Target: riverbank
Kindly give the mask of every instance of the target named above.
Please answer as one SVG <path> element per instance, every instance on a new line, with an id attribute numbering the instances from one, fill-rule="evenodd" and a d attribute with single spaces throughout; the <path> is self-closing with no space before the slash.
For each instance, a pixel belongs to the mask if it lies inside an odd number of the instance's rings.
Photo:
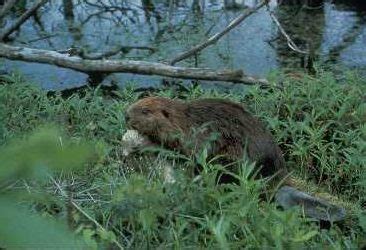
<path id="1" fill-rule="evenodd" d="M 32 211 L 67 224 L 92 248 L 118 245 L 134 249 L 159 248 L 281 248 L 331 248 L 338 249 L 357 248 L 365 245 L 366 232 L 365 217 L 360 208 L 365 206 L 366 200 L 365 138 L 366 134 L 366 79 L 350 72 L 346 72 L 342 84 L 338 83 L 330 73 L 318 72 L 316 76 L 300 75 L 291 77 L 278 74 L 269 78 L 271 82 L 281 82 L 281 89 L 274 86 L 264 89 L 253 87 L 245 92 L 218 92 L 214 90 L 204 90 L 197 86 L 191 86 L 187 92 L 178 93 L 180 98 L 193 99 L 204 97 L 228 98 L 246 104 L 249 110 L 262 119 L 274 135 L 283 151 L 289 168 L 295 171 L 296 175 L 307 182 L 309 191 L 318 188 L 346 202 L 355 209 L 347 220 L 324 229 L 324 225 L 302 218 L 300 210 L 282 211 L 272 204 L 259 199 L 264 182 L 248 179 L 250 164 L 242 163 L 242 172 L 237 176 L 241 184 L 227 187 L 232 191 L 226 193 L 223 187 L 217 187 L 213 180 L 220 166 L 207 162 L 203 155 L 193 159 L 182 160 L 173 165 L 176 183 L 165 183 L 161 169 L 168 155 L 161 153 L 158 157 L 141 155 L 130 158 L 123 157 L 121 139 L 126 129 L 123 114 L 126 107 L 138 98 L 138 94 L 134 93 L 132 85 L 113 93 L 113 98 L 97 89 L 84 90 L 65 99 L 56 93 L 49 95 L 44 91 L 28 84 L 18 75 L 7 76 L 6 83 L 0 85 L 0 144 L 5 147 L 16 138 L 23 138 L 40 127 L 52 124 L 62 131 L 72 144 L 77 144 L 81 141 L 89 141 L 97 153 L 85 164 L 85 169 L 67 173 L 56 173 L 52 179 L 46 179 L 41 183 L 30 181 L 19 181 L 13 184 L 2 182 L 3 192 L 24 190 L 27 194 L 46 194 L 54 198 L 41 200 L 34 197 L 23 199 Z M 206 166 L 201 179 L 193 179 L 186 175 L 191 165 L 198 160 Z M 29 161 L 26 153 L 20 153 L 15 161 L 22 161 L 25 167 Z M 177 93 L 166 90 L 156 94 L 172 97 Z M 73 196 L 65 196 L 60 190 L 68 191 Z M 81 210 L 71 206 L 70 198 Z M 1 168 L 8 167 L 0 163 Z M 76 156 L 70 152 L 69 156 Z"/>

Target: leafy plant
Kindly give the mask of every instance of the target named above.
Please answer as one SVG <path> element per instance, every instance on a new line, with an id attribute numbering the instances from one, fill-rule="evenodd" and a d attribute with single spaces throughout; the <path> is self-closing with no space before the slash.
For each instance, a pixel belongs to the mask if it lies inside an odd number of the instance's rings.
<path id="1" fill-rule="evenodd" d="M 25 206 L 18 203 L 25 199 L 36 198 L 39 200 L 46 198 L 39 194 L 36 196 L 30 196 L 24 192 L 14 191 L 8 186 L 19 180 L 20 181 L 25 179 L 46 181 L 53 171 L 69 171 L 83 166 L 83 164 L 91 154 L 91 149 L 89 145 L 73 144 L 54 129 L 44 128 L 33 133 L 25 139 L 14 140 L 0 149 L 0 246 L 7 248 L 22 248 L 26 247 L 47 248 L 51 247 L 74 248 L 81 248 L 86 245 L 74 236 L 62 222 L 45 218 L 27 210 Z"/>
<path id="2" fill-rule="evenodd" d="M 42 218 L 57 220 L 57 224 L 67 221 L 77 235 L 81 237 L 88 248 L 121 247 L 132 249 L 159 248 L 220 248 L 224 249 L 241 248 L 313 248 L 354 249 L 366 245 L 365 214 L 361 209 L 365 202 L 366 193 L 365 176 L 365 79 L 353 73 L 347 73 L 346 83 L 340 83 L 329 73 L 319 70 L 318 75 L 294 77 L 278 74 L 273 76 L 273 82 L 282 82 L 282 87 L 272 86 L 266 89 L 254 88 L 233 91 L 205 90 L 198 85 L 188 86 L 188 91 L 179 95 L 187 100 L 204 97 L 228 98 L 242 103 L 263 121 L 273 133 L 284 153 L 288 167 L 311 186 L 317 187 L 345 200 L 355 208 L 356 213 L 340 224 L 333 225 L 327 230 L 321 229 L 318 223 L 304 218 L 298 210 L 281 211 L 274 204 L 262 199 L 262 193 L 265 183 L 251 178 L 252 164 L 241 162 L 238 173 L 232 173 L 238 181 L 237 185 L 216 185 L 216 177 L 224 168 L 209 160 L 204 151 L 190 158 L 163 151 L 148 152 L 127 158 L 123 157 L 121 139 L 125 129 L 123 110 L 137 98 L 132 86 L 115 93 L 116 99 L 106 96 L 97 88 L 76 93 L 65 99 L 58 92 L 48 96 L 44 91 L 25 83 L 20 75 L 9 76 L 5 84 L 0 86 L 0 114 L 2 118 L 0 142 L 3 146 L 0 165 L 4 162 L 14 167 L 0 171 L 4 179 L 0 179 L 3 192 L 1 199 L 8 199 L 4 192 L 23 195 L 11 197 L 11 203 L 5 202 L 2 220 L 10 223 L 16 210 L 7 210 L 21 205 L 22 212 L 42 214 Z M 60 135 L 53 132 L 43 132 L 30 136 L 34 129 L 48 123 L 61 125 L 66 135 L 61 135 L 64 150 L 60 151 Z M 81 145 L 84 140 L 90 141 L 98 153 L 87 164 L 87 169 L 81 167 L 89 150 Z M 174 170 L 175 182 L 165 182 L 163 170 L 168 167 Z M 72 199 L 68 200 L 49 177 L 52 171 L 56 183 L 67 191 Z M 203 168 L 200 175 L 192 178 L 192 166 L 198 163 Z M 175 98 L 175 92 L 166 90 L 157 94 Z M 24 244 L 32 244 L 31 239 L 24 237 Z M 73 164 L 78 169 L 65 169 Z M 66 205 L 71 201 L 79 207 Z M 32 225 L 39 222 L 26 221 Z M 36 194 L 43 194 L 40 200 Z M 25 141 L 17 139 L 26 137 Z"/>

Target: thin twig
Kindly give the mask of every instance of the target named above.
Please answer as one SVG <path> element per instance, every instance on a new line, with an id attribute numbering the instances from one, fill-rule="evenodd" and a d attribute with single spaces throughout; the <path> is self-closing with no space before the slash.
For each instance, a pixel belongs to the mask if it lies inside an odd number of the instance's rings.
<path id="1" fill-rule="evenodd" d="M 221 38 L 237 26 L 248 17 L 267 4 L 268 0 L 264 0 L 264 1 L 259 4 L 259 5 L 252 9 L 247 10 L 247 11 L 233 20 L 225 29 L 220 32 L 215 34 L 202 43 L 195 46 L 189 50 L 180 54 L 169 62 L 170 65 L 174 65 L 176 63 L 194 55 L 195 54 L 200 51 L 215 43 Z"/>
<path id="2" fill-rule="evenodd" d="M 42 6 L 49 1 L 47 0 L 39 0 L 37 3 L 28 10 L 17 20 L 9 27 L 5 31 L 1 33 L 0 37 L 0 41 L 2 41 L 5 39 L 21 26 L 22 24 L 28 20 L 30 16 L 31 16 Z"/>
<path id="3" fill-rule="evenodd" d="M 282 35 L 286 38 L 289 48 L 298 53 L 304 54 L 308 54 L 308 52 L 300 49 L 286 32 L 277 18 L 274 14 L 269 8 L 269 6 L 267 6 L 267 11 L 268 9 L 269 14 L 273 21 L 276 25 L 280 31 Z"/>
<path id="4" fill-rule="evenodd" d="M 88 219 L 95 224 L 98 228 L 104 232 L 107 232 L 105 228 L 92 217 L 82 209 L 79 205 L 75 203 L 76 202 L 72 200 L 71 199 L 70 204 L 81 213 Z M 55 185 L 59 191 L 62 196 L 67 199 L 68 197 L 67 193 L 63 190 L 61 186 L 57 183 L 53 177 L 50 177 L 52 181 Z M 116 240 L 114 238 L 113 242 L 121 249 L 124 249 L 122 245 Z"/>
<path id="5" fill-rule="evenodd" d="M 219 16 L 214 22 L 207 30 L 205 33 L 205 36 L 208 36 L 217 24 L 218 24 L 224 13 L 223 11 L 222 11 Z"/>
<path id="6" fill-rule="evenodd" d="M 28 44 L 36 42 L 43 40 L 44 40 L 58 36 L 60 34 L 50 34 L 46 35 L 36 38 L 23 42 L 21 43 L 25 44 Z"/>

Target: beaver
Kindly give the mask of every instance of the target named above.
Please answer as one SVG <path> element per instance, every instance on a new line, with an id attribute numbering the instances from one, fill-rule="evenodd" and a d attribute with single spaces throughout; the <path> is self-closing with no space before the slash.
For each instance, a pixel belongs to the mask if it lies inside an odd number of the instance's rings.
<path id="1" fill-rule="evenodd" d="M 260 177 L 271 177 L 276 176 L 277 181 L 282 181 L 282 187 L 277 191 L 276 199 L 283 207 L 287 208 L 296 205 L 302 205 L 305 210 L 305 214 L 325 220 L 337 221 L 343 218 L 345 214 L 344 209 L 333 205 L 304 193 L 294 188 L 294 184 L 286 167 L 283 155 L 273 136 L 261 121 L 247 111 L 244 105 L 229 100 L 212 98 L 195 100 L 188 102 L 161 97 L 147 97 L 137 101 L 127 108 L 125 115 L 126 124 L 129 129 L 135 130 L 152 144 L 161 145 L 166 148 L 179 151 L 186 155 L 190 155 L 199 150 L 206 148 L 209 157 L 222 156 L 225 161 L 235 162 L 245 157 L 256 163 Z M 317 212 L 319 207 L 326 212 Z"/>
<path id="2" fill-rule="evenodd" d="M 271 134 L 265 128 L 261 122 L 244 109 L 241 105 L 227 100 L 219 99 L 202 99 L 185 103 L 181 101 L 160 97 L 149 97 L 142 99 L 129 107 L 125 115 L 127 126 L 138 131 L 142 135 L 148 138 L 151 142 L 162 145 L 167 148 L 180 151 L 187 155 L 192 154 L 194 150 L 198 150 L 205 146 L 209 148 L 209 157 L 220 155 L 226 159 L 234 161 L 241 159 L 246 152 L 250 160 L 256 161 L 258 166 L 262 166 L 260 173 L 264 177 L 279 173 L 283 176 L 287 173 L 281 151 Z M 216 136 L 217 138 L 211 139 Z"/>

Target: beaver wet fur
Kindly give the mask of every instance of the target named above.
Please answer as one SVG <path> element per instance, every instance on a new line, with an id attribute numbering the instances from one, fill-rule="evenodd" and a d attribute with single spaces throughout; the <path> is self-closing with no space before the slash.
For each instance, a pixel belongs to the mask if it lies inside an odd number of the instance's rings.
<path id="1" fill-rule="evenodd" d="M 255 161 L 261 168 L 260 172 L 261 176 L 269 176 L 279 172 L 283 177 L 286 172 L 284 160 L 280 149 L 272 136 L 261 122 L 247 111 L 244 106 L 234 102 L 222 99 L 202 99 L 186 102 L 160 97 L 148 97 L 138 101 L 130 106 L 127 110 L 126 115 L 127 126 L 134 129 L 154 143 L 160 144 L 170 149 L 177 149 L 186 154 L 192 153 L 194 149 L 204 147 L 211 138 L 217 136 L 209 144 L 209 155 L 212 157 L 218 155 L 224 156 L 224 158 L 233 161 L 240 160 L 246 153 L 250 160 Z M 188 146 L 187 142 L 193 142 Z"/>
<path id="2" fill-rule="evenodd" d="M 282 180 L 282 188 L 277 191 L 276 200 L 282 207 L 287 208 L 298 205 L 303 206 L 304 213 L 311 217 L 322 220 L 336 221 L 344 219 L 346 213 L 343 208 L 330 204 L 326 201 L 309 195 L 294 188 L 296 184 L 289 178 L 282 153 L 270 132 L 265 128 L 264 124 L 246 110 L 243 105 L 225 99 L 201 99 L 188 102 L 161 97 L 146 97 L 134 103 L 127 109 L 125 116 L 127 127 L 135 130 L 150 141 L 149 143 L 157 144 L 173 150 L 179 150 L 184 154 L 189 155 L 204 147 L 208 148 L 209 157 L 221 155 L 231 162 L 242 159 L 246 155 L 251 160 L 256 162 L 261 177 L 276 176 L 273 180 Z"/>

